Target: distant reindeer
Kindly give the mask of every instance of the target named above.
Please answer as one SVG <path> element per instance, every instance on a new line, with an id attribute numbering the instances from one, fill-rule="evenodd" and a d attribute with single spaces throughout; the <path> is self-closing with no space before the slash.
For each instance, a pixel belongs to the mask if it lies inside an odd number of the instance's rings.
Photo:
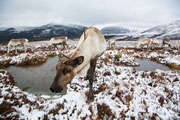
<path id="1" fill-rule="evenodd" d="M 163 40 L 162 46 L 168 45 L 168 47 L 173 48 L 174 46 L 173 42 L 170 40 Z"/>
<path id="2" fill-rule="evenodd" d="M 148 49 L 149 47 L 150 42 L 151 42 L 149 38 L 140 38 L 137 44 L 136 48 L 141 48 L 141 47 L 146 45 Z"/>
<path id="3" fill-rule="evenodd" d="M 177 47 L 180 51 L 180 41 L 177 41 L 176 43 L 177 45 Z"/>
<path id="4" fill-rule="evenodd" d="M 160 41 L 156 38 L 151 38 L 149 43 L 149 47 L 153 48 L 152 49 L 156 46 L 156 47 L 160 45 Z"/>
<path id="5" fill-rule="evenodd" d="M 65 45 L 68 49 L 68 45 L 67 42 L 68 38 L 64 36 L 60 36 L 62 37 L 54 37 L 50 39 L 49 44 L 50 46 L 54 46 L 54 48 L 57 48 L 57 45 L 63 45 L 63 48 L 65 48 Z"/>
<path id="6" fill-rule="evenodd" d="M 108 41 L 108 45 L 109 49 L 116 47 L 115 46 L 116 39 L 111 39 Z"/>
<path id="7" fill-rule="evenodd" d="M 11 39 L 8 44 L 7 46 L 8 48 L 7 53 L 11 52 L 10 51 L 10 48 L 13 47 L 15 47 L 15 52 L 17 55 L 17 51 L 16 47 L 19 46 L 24 46 L 24 51 L 26 52 L 27 51 L 27 47 L 29 44 L 28 43 L 28 39 L 24 38 L 19 38 L 21 39 Z"/>
<path id="8" fill-rule="evenodd" d="M 60 55 L 60 59 L 56 67 L 57 72 L 53 83 L 52 84 L 50 88 L 51 91 L 56 93 L 61 92 L 66 85 L 71 82 L 74 77 L 78 74 L 82 76 L 87 76 L 85 77 L 89 79 L 90 86 L 89 87 L 90 92 L 89 90 L 88 100 L 91 101 L 95 100 L 94 99 L 93 86 L 94 73 L 96 65 L 97 60 L 99 56 L 101 56 L 106 49 L 106 41 L 104 37 L 98 29 L 94 27 L 90 27 L 85 30 L 84 31 L 79 41 L 78 45 L 74 51 L 70 54 L 67 56 L 61 53 Z"/>

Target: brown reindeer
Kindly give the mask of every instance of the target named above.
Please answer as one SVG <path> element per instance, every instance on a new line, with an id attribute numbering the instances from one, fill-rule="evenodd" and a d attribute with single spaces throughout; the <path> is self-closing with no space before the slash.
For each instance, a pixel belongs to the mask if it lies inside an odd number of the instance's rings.
<path id="1" fill-rule="evenodd" d="M 84 31 L 80 39 L 77 47 L 72 53 L 68 55 L 60 54 L 61 56 L 61 58 L 56 66 L 57 73 L 56 74 L 54 81 L 51 86 L 50 89 L 51 91 L 56 93 L 61 92 L 66 85 L 71 82 L 74 77 L 78 74 L 85 77 L 89 79 L 90 87 L 89 89 L 90 91 L 88 96 L 88 100 L 92 101 L 94 100 L 93 85 L 94 73 L 96 65 L 96 62 L 99 56 L 101 56 L 106 49 L 106 41 L 104 37 L 97 28 L 93 27 L 90 27 L 85 30 Z"/>

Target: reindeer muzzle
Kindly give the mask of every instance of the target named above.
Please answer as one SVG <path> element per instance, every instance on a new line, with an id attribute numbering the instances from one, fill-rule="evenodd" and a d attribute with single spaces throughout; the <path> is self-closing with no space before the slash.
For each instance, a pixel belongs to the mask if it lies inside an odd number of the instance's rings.
<path id="1" fill-rule="evenodd" d="M 59 92 L 63 91 L 63 88 L 60 87 L 53 84 L 52 84 L 50 88 L 51 91 L 55 93 L 59 93 Z"/>

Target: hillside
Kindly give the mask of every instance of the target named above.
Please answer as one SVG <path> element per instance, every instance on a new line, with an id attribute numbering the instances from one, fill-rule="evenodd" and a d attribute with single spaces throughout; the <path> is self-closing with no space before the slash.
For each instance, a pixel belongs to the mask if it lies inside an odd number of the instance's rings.
<path id="1" fill-rule="evenodd" d="M 156 38 L 171 39 L 180 39 L 180 20 L 179 20 L 166 24 L 157 26 L 147 30 L 141 33 L 144 35 L 148 35 L 146 34 L 151 35 L 155 35 L 158 37 Z"/>
<path id="2" fill-rule="evenodd" d="M 37 27 L 19 27 L 5 28 L 1 28 L 0 31 L 0 41 L 7 41 L 13 38 L 22 38 L 35 39 L 33 38 L 40 39 L 48 39 L 52 37 L 61 36 L 75 37 L 79 37 L 82 34 L 83 30 L 83 26 L 77 25 L 68 25 L 52 24 L 48 24 L 46 25 L 45 25 Z"/>
<path id="3" fill-rule="evenodd" d="M 121 27 L 115 26 L 108 26 L 110 27 L 106 27 L 102 29 L 101 28 L 101 32 L 106 35 L 109 34 L 123 34 L 128 33 L 131 31 L 129 29 Z"/>
<path id="4" fill-rule="evenodd" d="M 180 20 L 178 20 L 167 24 L 156 26 L 146 30 L 142 31 L 142 32 L 137 30 L 137 31 L 133 29 L 128 29 L 116 26 L 117 27 L 106 27 L 101 30 L 102 33 L 106 35 L 104 36 L 107 38 L 115 37 L 118 40 L 138 40 L 140 37 L 151 38 L 167 39 L 172 40 L 180 40 Z M 116 29 L 117 28 L 119 29 Z"/>

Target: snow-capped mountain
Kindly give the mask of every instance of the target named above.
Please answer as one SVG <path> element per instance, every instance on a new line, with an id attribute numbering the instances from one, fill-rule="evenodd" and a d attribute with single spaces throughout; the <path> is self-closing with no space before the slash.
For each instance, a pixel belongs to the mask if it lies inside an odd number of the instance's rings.
<path id="1" fill-rule="evenodd" d="M 79 37 L 82 33 L 83 31 L 83 27 L 85 26 L 75 25 L 68 24 L 70 25 L 68 25 L 54 24 L 51 23 L 49 24 L 37 27 L 20 27 L 4 28 L 0 29 L 0 41 L 4 41 L 9 40 L 13 38 L 21 38 L 36 39 L 34 38 L 40 39 L 38 38 L 44 39 L 48 39 L 52 37 L 61 36 L 75 37 Z"/>
<path id="2" fill-rule="evenodd" d="M 84 26 L 76 25 L 69 25 L 55 24 L 51 23 L 49 24 L 37 27 L 18 27 L 4 28 L 0 28 L 0 41 L 7 41 L 13 38 L 22 38 L 35 39 L 33 40 L 40 39 L 48 39 L 52 37 L 61 36 L 75 37 L 79 37 L 82 34 Z M 105 36 L 107 38 L 115 37 L 116 39 L 121 40 L 136 40 L 140 38 L 141 37 L 156 38 L 165 39 L 176 40 L 180 40 L 180 20 L 178 20 L 167 24 L 161 25 L 145 30 L 143 30 L 143 32 L 137 29 L 131 28 L 127 28 L 116 26 L 111 26 L 101 29 L 101 31 Z"/>
<path id="3" fill-rule="evenodd" d="M 143 32 L 141 33 L 144 35 L 155 36 L 156 38 L 171 39 L 180 39 L 180 20 L 179 20 L 166 24 L 154 27 Z"/>
<path id="4" fill-rule="evenodd" d="M 168 24 L 157 26 L 147 30 L 141 33 L 148 33 L 146 32 L 153 33 L 158 33 L 158 34 L 162 33 L 166 33 L 173 34 L 178 32 L 179 34 L 180 32 L 180 20 L 179 20 L 172 22 Z"/>
<path id="5" fill-rule="evenodd" d="M 110 27 L 106 27 L 102 29 L 101 28 L 101 32 L 105 35 L 110 34 L 114 35 L 112 34 L 125 34 L 130 32 L 130 30 L 126 28 L 115 26 L 108 26 Z"/>
<path id="6" fill-rule="evenodd" d="M 101 31 L 106 37 L 107 38 L 114 37 L 118 40 L 136 40 L 140 38 L 140 37 L 153 38 L 165 39 L 174 40 L 180 40 L 180 20 L 179 20 L 166 24 L 157 26 L 143 31 L 141 31 L 134 29 L 118 27 L 106 27 L 101 30 Z"/>

